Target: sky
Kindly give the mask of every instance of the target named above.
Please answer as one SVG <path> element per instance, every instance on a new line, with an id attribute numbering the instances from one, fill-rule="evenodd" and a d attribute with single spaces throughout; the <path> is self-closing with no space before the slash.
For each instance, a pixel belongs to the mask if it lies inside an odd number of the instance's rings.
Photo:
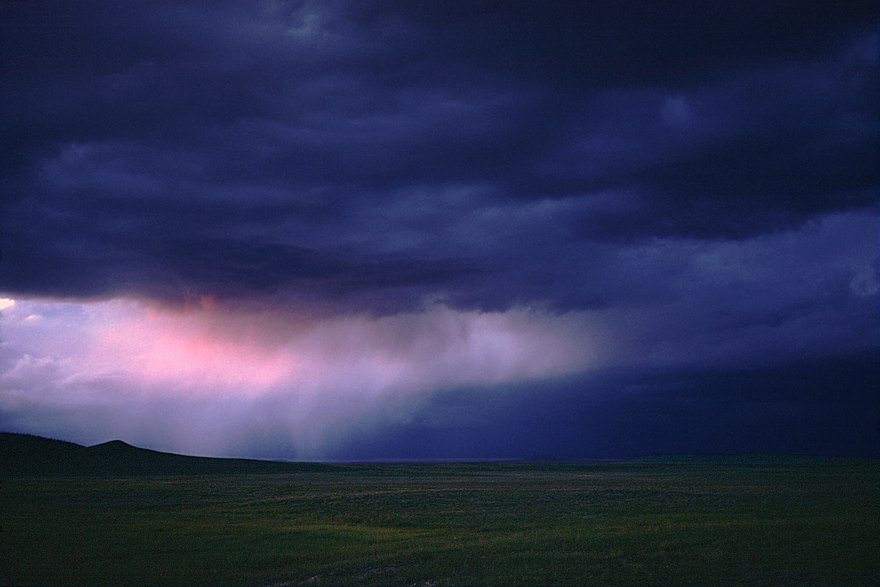
<path id="1" fill-rule="evenodd" d="M 880 8 L 862 1 L 367 2 L 355 1 L 95 2 L 29 0 L 0 3 L 0 168 L 0 429 L 93 444 L 116 438 L 147 448 L 191 454 L 302 460 L 489 459 L 605 459 L 658 454 L 772 452 L 880 457 L 880 86 Z"/>

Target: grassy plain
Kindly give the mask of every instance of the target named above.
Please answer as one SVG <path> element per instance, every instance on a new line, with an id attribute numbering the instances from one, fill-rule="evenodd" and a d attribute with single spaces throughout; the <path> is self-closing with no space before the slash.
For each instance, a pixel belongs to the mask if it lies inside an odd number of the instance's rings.
<path id="1" fill-rule="evenodd" d="M 173 476 L 8 478 L 0 480 L 0 584 L 329 585 L 870 585 L 880 578 L 880 467 L 877 463 L 803 459 L 776 463 L 724 462 L 652 462 L 589 465 L 487 464 L 363 465 L 276 474 Z"/>

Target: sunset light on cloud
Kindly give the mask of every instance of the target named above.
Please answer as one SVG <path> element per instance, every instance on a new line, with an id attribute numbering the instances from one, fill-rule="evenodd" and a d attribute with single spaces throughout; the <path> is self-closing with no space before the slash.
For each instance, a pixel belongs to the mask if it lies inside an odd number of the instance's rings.
<path id="1" fill-rule="evenodd" d="M 342 317 L 305 324 L 281 312 L 271 317 L 246 315 L 215 308 L 179 311 L 149 309 L 133 302 L 104 302 L 100 311 L 108 316 L 99 326 L 80 325 L 94 333 L 85 363 L 97 371 L 113 369 L 157 388 L 188 388 L 197 393 L 242 395 L 259 394 L 281 387 L 292 390 L 322 390 L 354 380 L 368 391 L 401 387 L 416 392 L 452 385 L 500 383 L 555 375 L 583 368 L 584 349 L 559 319 L 541 319 L 520 311 L 500 314 L 460 313 L 441 308 L 430 312 L 372 319 L 361 316 Z"/>
<path id="2" fill-rule="evenodd" d="M 343 438 L 347 427 L 363 424 L 389 410 L 404 414 L 426 394 L 459 386 L 496 385 L 547 378 L 583 370 L 587 354 L 575 331 L 562 318 L 523 311 L 500 313 L 457 312 L 441 307 L 422 313 L 373 318 L 358 315 L 311 321 L 281 312 L 271 315 L 249 314 L 212 303 L 173 309 L 124 299 L 95 302 L 60 304 L 48 301 L 24 301 L 4 307 L 4 329 L 8 360 L 17 349 L 24 352 L 0 383 L 10 403 L 35 401 L 15 386 L 32 374 L 54 370 L 52 394 L 64 394 L 66 404 L 163 402 L 179 400 L 201 402 L 222 399 L 232 412 L 214 420 L 215 436 L 228 426 L 238 426 L 240 415 L 233 412 L 252 402 L 283 398 L 282 412 L 264 415 L 286 423 L 290 437 L 300 440 L 299 457 L 320 457 L 324 437 Z M 188 445 L 171 437 L 161 442 L 164 447 L 186 451 Z M 52 317 L 40 325 L 30 324 L 29 317 L 40 311 Z M 39 357 L 23 351 L 41 349 L 54 351 L 52 355 Z"/>
<path id="3" fill-rule="evenodd" d="M 234 336 L 212 331 L 209 318 L 202 312 L 177 313 L 147 309 L 138 304 L 122 300 L 103 303 L 103 310 L 113 316 L 96 330 L 89 350 L 88 365 L 98 369 L 116 369 L 127 376 L 160 389 L 188 388 L 196 393 L 258 393 L 292 374 L 297 364 L 288 353 L 259 344 L 250 335 Z"/>

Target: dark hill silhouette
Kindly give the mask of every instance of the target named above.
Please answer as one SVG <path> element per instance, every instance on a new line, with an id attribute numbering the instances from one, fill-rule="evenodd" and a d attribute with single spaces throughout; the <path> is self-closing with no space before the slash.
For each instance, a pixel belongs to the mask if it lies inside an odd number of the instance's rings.
<path id="1" fill-rule="evenodd" d="M 120 440 L 116 440 L 88 447 L 69 442 L 44 438 L 26 434 L 0 433 L 0 476 L 32 477 L 51 476 L 151 476 L 221 474 L 290 473 L 305 471 L 319 471 L 339 468 L 332 465 L 309 463 L 293 463 L 269 461 L 185 456 L 135 447 Z"/>
<path id="2" fill-rule="evenodd" d="M 114 440 L 92 446 L 90 447 L 93 451 L 102 450 L 110 450 L 114 451 L 135 449 L 139 448 L 120 440 Z M 142 450 L 150 450 L 148 449 L 139 449 Z M 157 452 L 156 450 L 151 452 Z"/>

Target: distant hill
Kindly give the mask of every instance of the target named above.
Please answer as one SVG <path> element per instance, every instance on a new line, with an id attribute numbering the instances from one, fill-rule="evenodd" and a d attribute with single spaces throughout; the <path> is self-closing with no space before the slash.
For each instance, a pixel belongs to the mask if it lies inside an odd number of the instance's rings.
<path id="1" fill-rule="evenodd" d="M 225 474 L 286 473 L 337 469 L 332 465 L 305 463 L 293 463 L 240 459 L 197 457 L 172 454 L 135 447 L 119 440 L 88 447 L 69 442 L 44 438 L 26 434 L 0 433 L 0 477 L 85 476 L 151 476 Z"/>

